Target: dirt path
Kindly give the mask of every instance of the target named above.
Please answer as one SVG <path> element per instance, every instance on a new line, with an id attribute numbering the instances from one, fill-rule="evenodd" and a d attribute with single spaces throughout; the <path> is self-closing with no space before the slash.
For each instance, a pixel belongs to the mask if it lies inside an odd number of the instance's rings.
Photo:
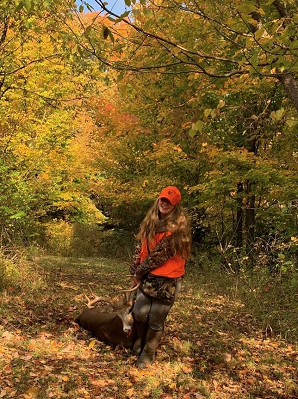
<path id="1" fill-rule="evenodd" d="M 264 339 L 242 304 L 231 300 L 227 297 L 213 293 L 212 286 L 194 273 L 190 272 L 185 279 L 180 297 L 169 315 L 166 332 L 157 354 L 157 362 L 146 371 L 139 371 L 134 366 L 136 359 L 127 349 L 113 349 L 95 340 L 77 327 L 73 320 L 84 305 L 84 293 L 90 281 L 98 294 L 114 293 L 126 282 L 127 267 L 119 262 L 106 259 L 74 259 L 49 257 L 39 259 L 36 265 L 41 283 L 39 288 L 30 293 L 9 290 L 2 295 L 0 312 L 0 398 L 46 399 L 50 398 L 101 399 L 144 398 L 245 399 L 293 399 L 298 397 L 297 380 L 297 353 L 292 345 L 273 338 Z"/>

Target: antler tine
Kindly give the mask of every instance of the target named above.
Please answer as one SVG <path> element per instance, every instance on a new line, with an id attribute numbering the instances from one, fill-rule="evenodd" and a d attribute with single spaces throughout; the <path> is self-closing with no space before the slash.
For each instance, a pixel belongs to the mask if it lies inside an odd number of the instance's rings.
<path id="1" fill-rule="evenodd" d="M 92 296 L 94 297 L 94 299 L 90 299 L 86 294 L 84 294 L 88 302 L 87 305 L 88 308 L 93 308 L 96 303 L 101 302 L 106 302 L 112 304 L 112 299 L 107 297 L 100 297 L 96 295 L 95 295 L 90 286 L 89 284 L 88 286 Z"/>
<path id="2" fill-rule="evenodd" d="M 118 290 L 121 292 L 132 292 L 136 291 L 139 287 L 141 283 L 142 282 L 138 282 L 136 285 L 128 289 L 126 289 Z"/>
<path id="3" fill-rule="evenodd" d="M 90 285 L 90 283 L 88 283 L 88 288 L 91 294 L 91 295 L 95 297 L 96 295 L 93 291 Z"/>
<path id="4" fill-rule="evenodd" d="M 88 302 L 87 305 L 88 308 L 93 308 L 96 303 L 101 302 L 106 302 L 112 304 L 112 300 L 109 298 L 105 297 L 101 297 L 95 296 L 94 299 L 90 299 L 86 294 L 85 296 Z"/>

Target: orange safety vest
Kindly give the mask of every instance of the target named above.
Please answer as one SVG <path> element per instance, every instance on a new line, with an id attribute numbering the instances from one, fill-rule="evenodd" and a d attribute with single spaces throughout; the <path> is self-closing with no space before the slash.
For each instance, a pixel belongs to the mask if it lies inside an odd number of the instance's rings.
<path id="1" fill-rule="evenodd" d="M 175 256 L 169 259 L 162 265 L 156 268 L 151 270 L 150 273 L 158 276 L 162 276 L 172 278 L 177 278 L 183 276 L 185 273 L 185 259 L 181 258 L 179 255 L 175 255 Z M 169 232 L 159 232 L 161 233 L 156 233 L 155 238 L 151 243 L 150 241 L 149 248 L 151 252 L 154 248 L 164 237 L 168 237 L 173 233 Z M 149 256 L 147 242 L 145 238 L 142 243 L 142 246 L 140 255 L 140 259 L 141 263 Z"/>

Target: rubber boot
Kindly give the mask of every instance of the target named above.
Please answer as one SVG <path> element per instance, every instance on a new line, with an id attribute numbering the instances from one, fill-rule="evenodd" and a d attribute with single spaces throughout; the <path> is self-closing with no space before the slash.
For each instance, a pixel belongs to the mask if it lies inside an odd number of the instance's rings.
<path id="1" fill-rule="evenodd" d="M 142 323 L 135 321 L 135 324 L 137 332 L 138 337 L 133 346 L 132 349 L 133 354 L 137 355 L 138 356 L 140 355 L 145 344 L 147 329 L 147 323 Z"/>
<path id="2" fill-rule="evenodd" d="M 161 338 L 163 334 L 163 331 L 158 331 L 152 330 L 149 326 L 148 329 L 146 337 L 146 342 L 144 348 L 141 353 L 141 354 L 138 359 L 136 365 L 137 368 L 142 369 L 146 368 L 148 365 L 153 363 L 155 359 L 155 352 L 157 348 L 159 345 Z"/>

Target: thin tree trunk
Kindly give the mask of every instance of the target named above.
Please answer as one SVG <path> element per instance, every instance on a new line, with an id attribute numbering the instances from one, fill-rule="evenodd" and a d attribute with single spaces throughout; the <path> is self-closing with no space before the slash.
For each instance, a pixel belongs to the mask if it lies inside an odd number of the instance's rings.
<path id="1" fill-rule="evenodd" d="M 286 91 L 289 98 L 293 103 L 296 109 L 298 110 L 298 84 L 296 80 L 295 79 L 293 74 L 286 71 L 285 71 L 281 74 L 280 74 L 278 78 L 281 83 Z"/>
<path id="2" fill-rule="evenodd" d="M 236 198 L 237 204 L 236 225 L 235 224 L 236 242 L 236 251 L 237 255 L 236 272 L 239 272 L 241 268 L 241 259 L 243 244 L 243 213 L 244 215 L 243 206 L 243 184 L 244 183 L 240 182 L 237 185 L 237 200 Z"/>
<path id="3" fill-rule="evenodd" d="M 237 185 L 237 192 L 238 196 L 237 201 L 237 207 L 236 228 L 236 247 L 240 249 L 243 247 L 243 206 L 242 199 L 243 187 L 243 183 L 239 182 Z"/>
<path id="4" fill-rule="evenodd" d="M 246 185 L 247 199 L 247 203 L 245 216 L 246 238 L 246 254 L 249 258 L 251 267 L 253 267 L 255 262 L 255 253 L 254 249 L 255 237 L 255 195 L 251 193 L 251 189 L 252 183 L 247 181 Z"/>

